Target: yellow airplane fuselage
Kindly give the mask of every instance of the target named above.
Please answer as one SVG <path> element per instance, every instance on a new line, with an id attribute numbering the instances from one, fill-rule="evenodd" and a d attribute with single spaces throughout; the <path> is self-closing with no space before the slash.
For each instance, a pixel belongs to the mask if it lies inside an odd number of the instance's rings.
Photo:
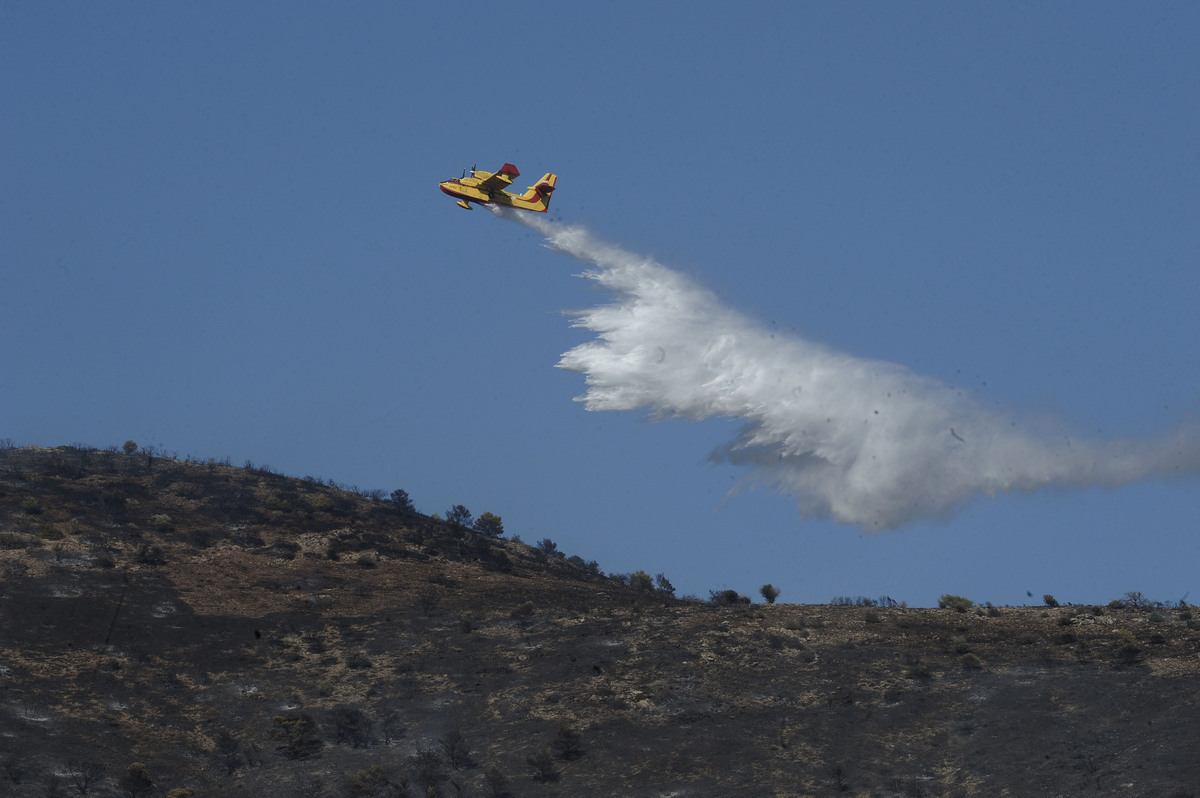
<path id="1" fill-rule="evenodd" d="M 518 195 L 505 190 L 520 173 L 511 164 L 507 164 L 500 172 L 494 173 L 473 169 L 469 176 L 441 182 L 438 187 L 445 193 L 456 198 L 459 206 L 470 210 L 469 203 L 501 205 L 545 213 L 558 176 L 548 173 L 536 184 L 528 188 L 524 194 Z"/>

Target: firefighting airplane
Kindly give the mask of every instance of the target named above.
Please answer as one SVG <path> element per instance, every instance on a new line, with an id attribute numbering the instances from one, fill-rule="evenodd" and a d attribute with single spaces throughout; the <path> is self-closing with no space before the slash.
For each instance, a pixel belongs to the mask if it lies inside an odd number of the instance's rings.
<path id="1" fill-rule="evenodd" d="M 557 176 L 548 172 L 522 195 L 516 195 L 504 190 L 512 185 L 514 178 L 520 174 L 516 166 L 506 162 L 497 173 L 490 173 L 472 168 L 470 178 L 465 171 L 461 178 L 441 182 L 439 186 L 444 193 L 457 198 L 459 207 L 470 210 L 470 203 L 503 205 L 543 213 L 547 211 L 551 195 L 555 188 Z"/>

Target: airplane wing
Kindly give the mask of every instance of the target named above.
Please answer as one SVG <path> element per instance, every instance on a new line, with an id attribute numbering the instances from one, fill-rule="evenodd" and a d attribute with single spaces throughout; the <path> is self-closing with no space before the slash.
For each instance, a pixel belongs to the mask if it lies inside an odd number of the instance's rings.
<path id="1" fill-rule="evenodd" d="M 511 186 L 514 178 L 520 174 L 516 167 L 510 163 L 506 163 L 498 172 L 491 175 L 480 182 L 477 187 L 481 190 L 490 193 L 498 190 L 502 190 Z"/>

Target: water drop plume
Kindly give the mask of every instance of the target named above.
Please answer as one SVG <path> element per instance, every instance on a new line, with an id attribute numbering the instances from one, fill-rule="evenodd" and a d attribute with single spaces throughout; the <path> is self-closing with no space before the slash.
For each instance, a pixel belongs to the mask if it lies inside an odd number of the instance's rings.
<path id="1" fill-rule="evenodd" d="M 576 313 L 573 324 L 595 333 L 595 339 L 564 352 L 558 366 L 584 375 L 587 389 L 579 399 L 590 410 L 646 410 L 655 418 L 735 418 L 745 422 L 737 436 L 713 453 L 713 459 L 746 467 L 744 483 L 761 484 L 794 496 L 802 516 L 831 518 L 868 529 L 893 528 L 918 519 L 948 516 L 974 497 L 1053 487 L 1117 486 L 1144 479 L 1200 474 L 1200 427 L 1191 422 L 1162 437 L 1091 440 L 1071 435 L 1062 423 L 1032 420 L 994 411 L 959 390 L 895 364 L 853 356 L 797 336 L 783 335 L 731 308 L 695 281 L 646 257 L 598 239 L 585 229 L 510 210 L 500 216 L 520 222 L 543 234 L 547 246 L 589 266 L 582 276 L 612 293 L 614 301 Z"/>

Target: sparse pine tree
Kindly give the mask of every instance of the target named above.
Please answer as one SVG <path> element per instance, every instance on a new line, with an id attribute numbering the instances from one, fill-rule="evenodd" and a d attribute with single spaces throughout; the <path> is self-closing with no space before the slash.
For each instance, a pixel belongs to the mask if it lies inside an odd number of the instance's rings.
<path id="1" fill-rule="evenodd" d="M 411 512 L 415 511 L 415 507 L 407 491 L 400 489 L 395 489 L 390 495 L 390 500 L 398 509 Z"/>
<path id="2" fill-rule="evenodd" d="M 658 590 L 666 594 L 674 596 L 675 588 L 664 573 L 660 573 L 655 576 L 655 583 Z"/>
<path id="3" fill-rule="evenodd" d="M 471 512 L 462 504 L 458 504 L 453 506 L 447 511 L 446 520 L 453 524 L 460 526 L 467 527 L 471 526 L 473 517 Z"/>
<path id="4" fill-rule="evenodd" d="M 485 512 L 474 522 L 474 529 L 482 534 L 495 538 L 500 538 L 504 535 L 503 525 L 501 517 L 490 512 Z"/>

